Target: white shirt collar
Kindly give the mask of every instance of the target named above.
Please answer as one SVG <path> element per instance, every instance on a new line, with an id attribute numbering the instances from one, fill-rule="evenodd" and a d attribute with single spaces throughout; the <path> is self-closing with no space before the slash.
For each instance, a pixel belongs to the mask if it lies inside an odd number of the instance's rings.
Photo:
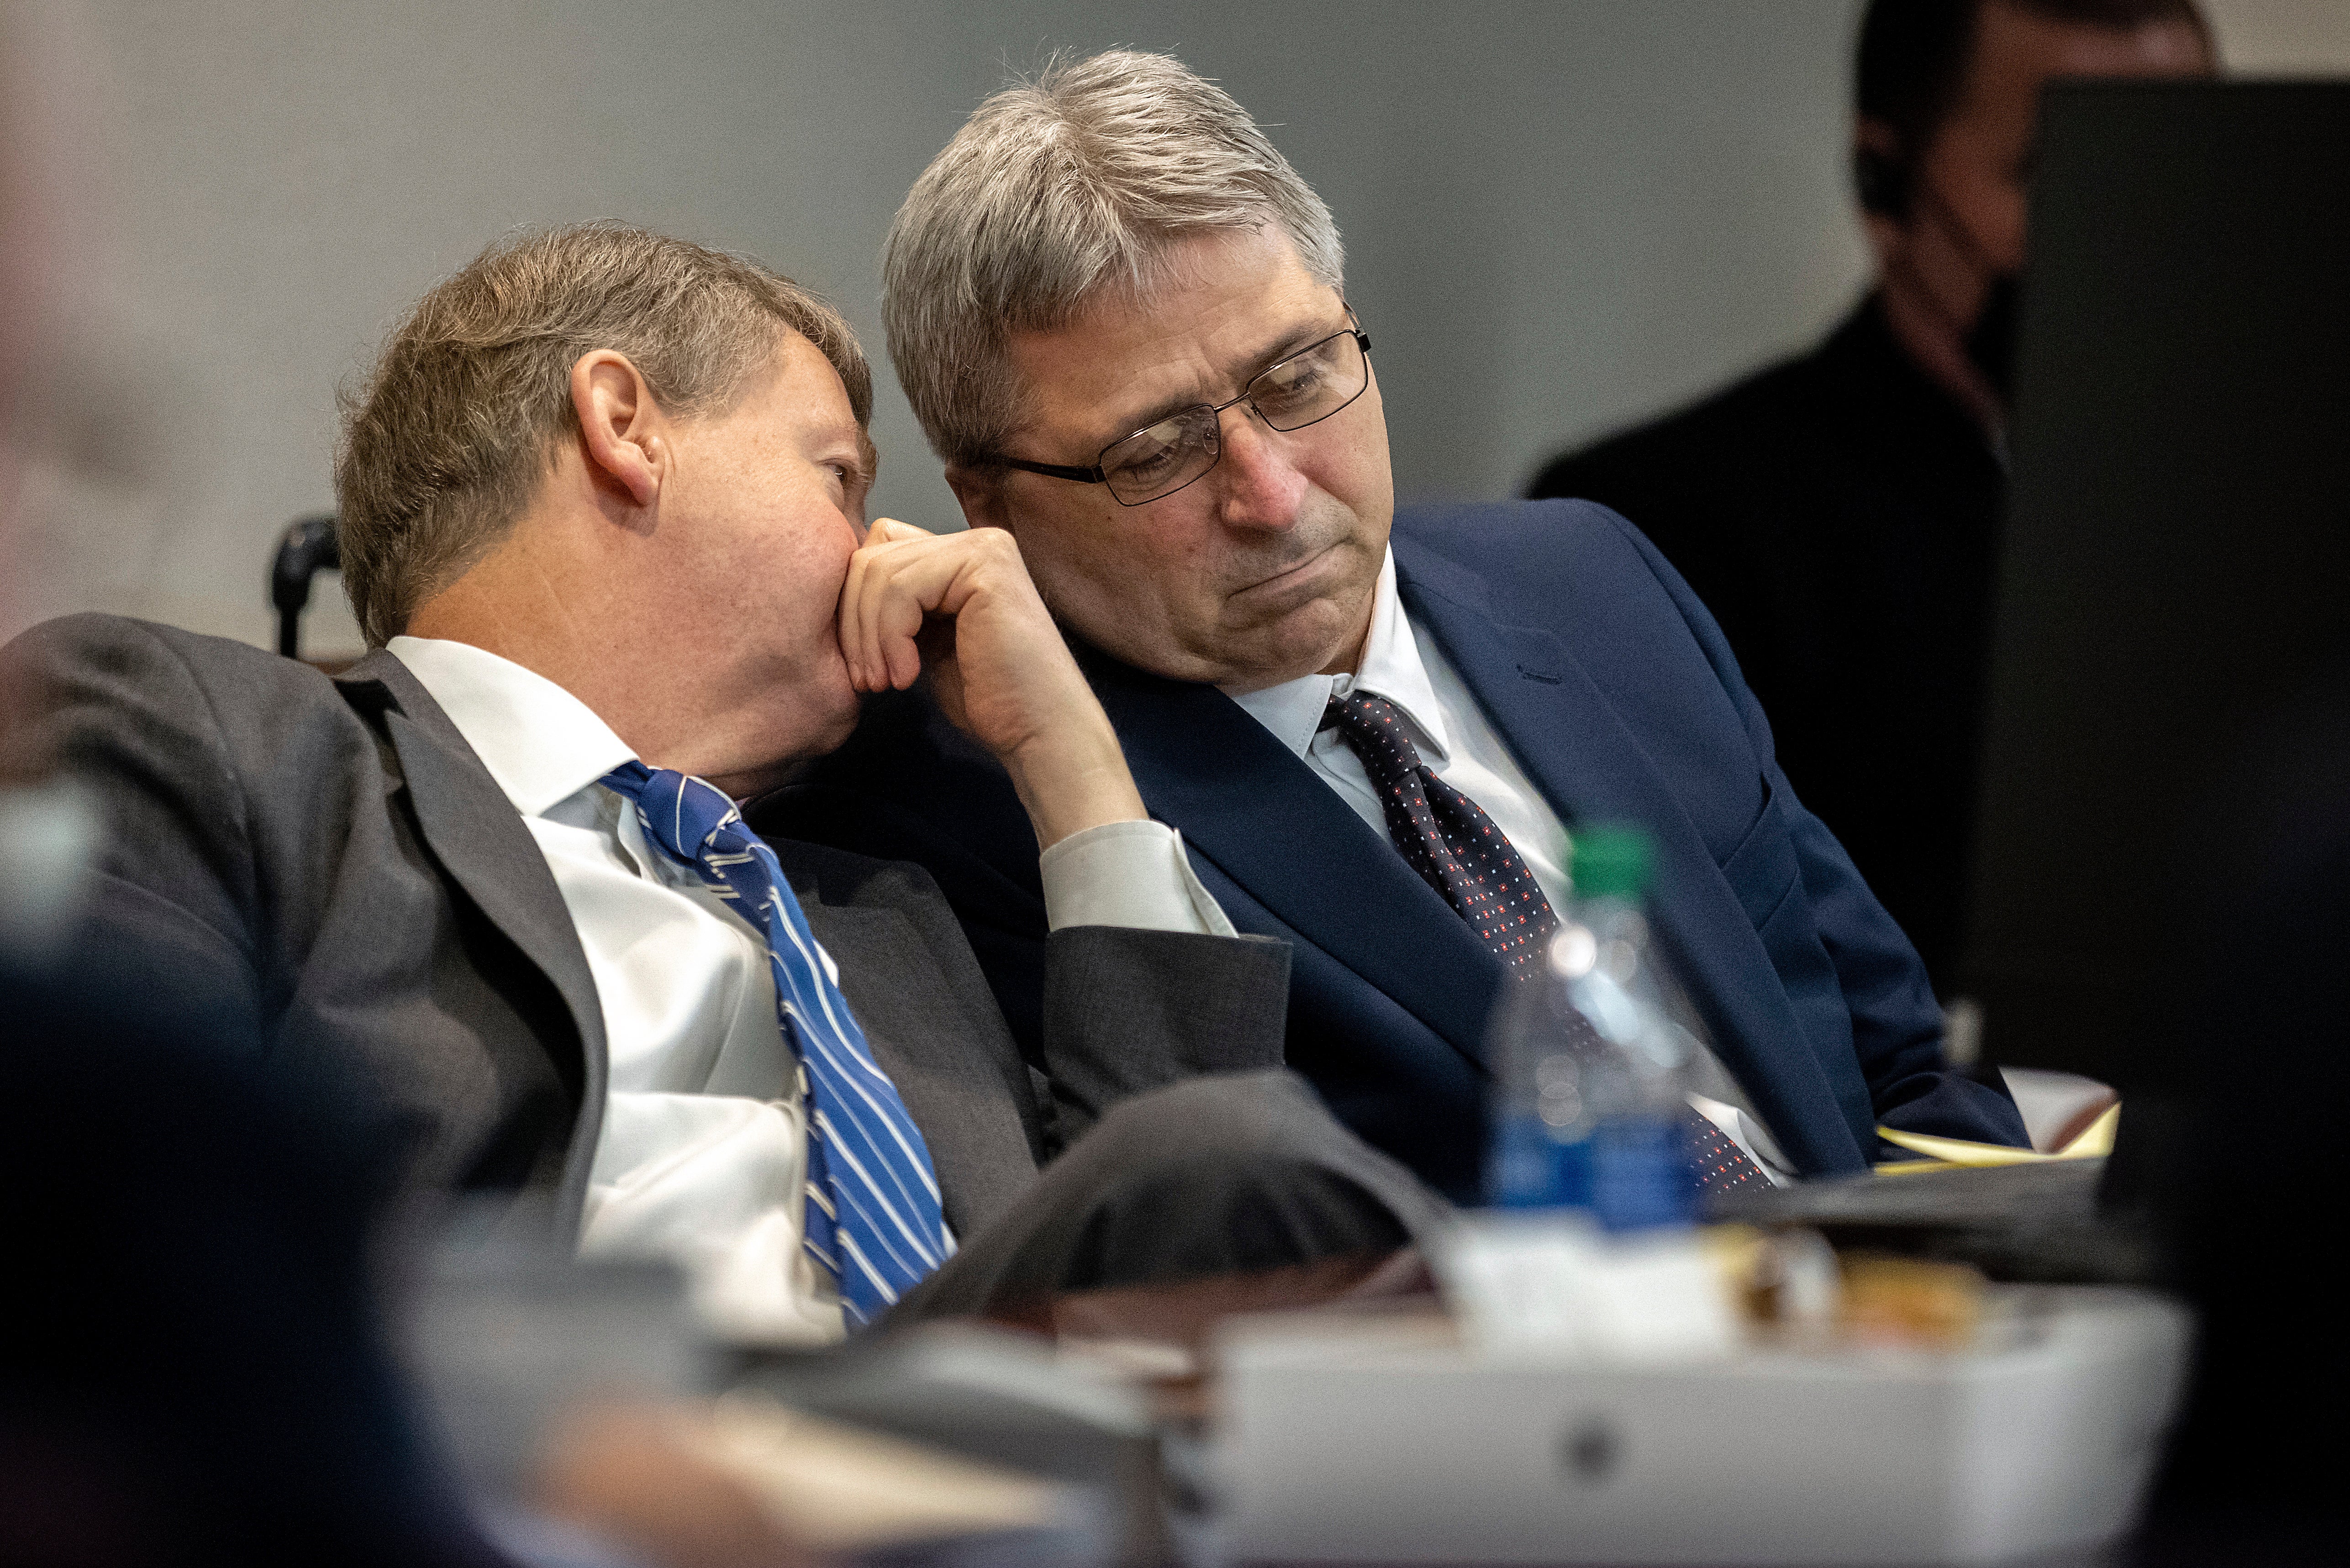
<path id="1" fill-rule="evenodd" d="M 1357 671 L 1350 675 L 1313 674 L 1252 692 L 1227 694 L 1300 758 L 1306 756 L 1332 696 L 1347 696 L 1358 690 L 1382 697 L 1396 706 L 1417 732 L 1414 739 L 1428 762 L 1440 766 L 1449 760 L 1448 737 L 1434 691 L 1397 589 L 1395 563 L 1388 549 L 1376 584 L 1368 631 Z"/>
<path id="2" fill-rule="evenodd" d="M 522 815 L 539 816 L 635 755 L 609 727 L 573 694 L 541 675 L 486 650 L 462 642 L 400 636 L 386 645 L 440 705 Z"/>

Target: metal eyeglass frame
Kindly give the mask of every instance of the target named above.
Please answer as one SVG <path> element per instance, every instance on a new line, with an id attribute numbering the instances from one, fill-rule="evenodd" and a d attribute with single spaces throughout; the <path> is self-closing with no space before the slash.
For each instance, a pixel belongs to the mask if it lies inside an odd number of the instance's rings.
<path id="1" fill-rule="evenodd" d="M 1369 386 L 1371 339 L 1358 325 L 1352 325 L 1303 348 L 1253 375 L 1239 395 L 1222 403 L 1186 405 L 1154 421 L 1154 425 L 1202 409 L 1211 416 L 1216 434 L 1216 452 L 1209 465 L 1180 483 L 1134 501 L 1128 501 L 1112 489 L 1111 497 L 1122 506 L 1142 506 L 1177 493 L 1211 473 L 1222 460 L 1221 416 L 1223 411 L 1244 403 L 1268 428 L 1285 434 L 1326 421 L 1357 401 Z M 1364 360 L 1364 381 L 1345 401 L 1314 419 L 1286 427 L 1276 424 L 1253 401 L 1255 389 L 1267 376 L 1346 336 L 1356 338 Z M 994 459 L 1000 465 L 1046 477 L 1107 486 L 1108 477 L 1102 462 L 1111 451 L 1154 427 L 1147 426 L 1105 444 L 1092 467 L 1052 464 L 1008 456 Z"/>

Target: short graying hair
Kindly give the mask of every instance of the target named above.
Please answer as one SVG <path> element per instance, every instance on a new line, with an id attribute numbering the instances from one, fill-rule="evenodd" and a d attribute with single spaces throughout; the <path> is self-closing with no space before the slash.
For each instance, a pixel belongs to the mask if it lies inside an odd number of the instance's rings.
<path id="1" fill-rule="evenodd" d="M 344 586 L 371 648 L 403 631 L 413 610 L 495 547 L 531 501 L 561 441 L 579 429 L 570 393 L 570 370 L 583 354 L 608 348 L 630 358 L 663 410 L 686 418 L 730 409 L 790 334 L 807 339 L 838 373 L 860 430 L 871 417 L 870 370 L 848 323 L 820 296 L 755 262 L 608 220 L 520 234 L 495 244 L 429 292 L 387 342 L 365 384 L 346 393 L 336 481 Z"/>
<path id="2" fill-rule="evenodd" d="M 1058 328 L 1105 290 L 1149 288 L 1175 244 L 1203 232 L 1281 226 L 1315 280 L 1341 288 L 1344 248 L 1328 209 L 1232 97 L 1169 56 L 1114 50 L 1080 60 L 1054 59 L 1039 76 L 988 98 L 918 180 L 896 216 L 883 251 L 884 317 L 889 350 L 904 389 L 932 448 L 950 467 L 984 465 L 1022 424 L 1024 403 L 1006 343 L 1014 333 Z"/>

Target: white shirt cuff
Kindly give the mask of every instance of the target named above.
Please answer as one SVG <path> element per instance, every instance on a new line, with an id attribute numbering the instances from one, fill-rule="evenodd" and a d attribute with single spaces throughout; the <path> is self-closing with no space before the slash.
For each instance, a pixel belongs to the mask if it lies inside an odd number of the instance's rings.
<path id="1" fill-rule="evenodd" d="M 1237 934 L 1229 919 L 1196 877 L 1176 829 L 1156 821 L 1123 821 L 1097 826 L 1059 841 L 1041 855 L 1040 868 L 1049 929 L 1091 925 L 1223 936 Z"/>

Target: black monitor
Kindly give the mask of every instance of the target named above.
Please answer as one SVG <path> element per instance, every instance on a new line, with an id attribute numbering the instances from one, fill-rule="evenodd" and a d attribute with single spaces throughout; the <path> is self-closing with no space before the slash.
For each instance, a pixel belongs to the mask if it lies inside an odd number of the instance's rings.
<path id="1" fill-rule="evenodd" d="M 1979 822 L 1971 861 L 1969 941 L 1959 988 L 1982 1005 L 1984 1054 L 2002 1064 L 2074 1068 L 2128 1087 L 2147 1081 L 2180 999 L 2171 975 L 2176 933 L 2199 919 L 2184 864 L 2230 852 L 2230 765 L 2284 701 L 2350 652 L 2350 83 L 2064 84 L 2048 96 L 2033 198 L 2012 442 L 2012 501 L 2002 545 Z"/>

